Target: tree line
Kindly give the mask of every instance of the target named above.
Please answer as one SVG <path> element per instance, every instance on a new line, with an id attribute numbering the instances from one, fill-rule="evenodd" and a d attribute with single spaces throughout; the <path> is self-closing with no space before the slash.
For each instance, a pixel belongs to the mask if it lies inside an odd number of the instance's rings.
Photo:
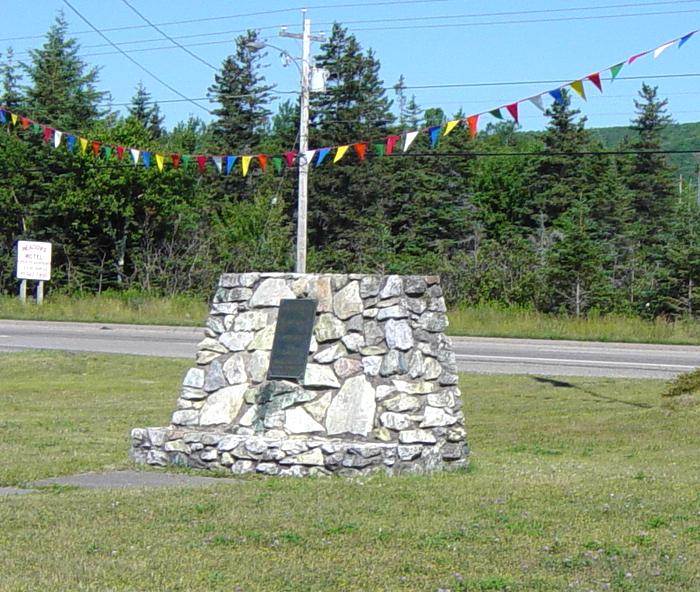
<path id="1" fill-rule="evenodd" d="M 369 154 L 361 161 L 349 152 L 342 161 L 311 168 L 309 187 L 309 270 L 396 273 L 440 273 L 452 304 L 494 302 L 568 314 L 617 313 L 672 317 L 700 315 L 700 208 L 692 187 L 678 188 L 675 171 L 661 151 L 661 134 L 672 120 L 656 88 L 642 84 L 629 132 L 614 152 L 605 150 L 567 95 L 544 112 L 548 124 L 542 133 L 520 133 L 512 122 L 490 124 L 472 140 L 463 129 L 441 138 L 433 149 L 423 133 L 405 155 L 399 149 L 391 156 Z M 208 296 L 219 272 L 293 269 L 296 213 L 296 173 L 287 167 L 279 174 L 254 170 L 247 176 L 197 172 L 195 166 L 156 170 L 53 148 L 42 141 L 41 133 L 8 127 L 0 132 L 0 293 L 15 293 L 14 248 L 18 239 L 47 240 L 55 244 L 52 290 L 93 293 L 111 289 L 173 294 L 186 292 Z M 32 50 L 26 63 L 17 63 L 10 49 L 1 57 L 2 106 L 54 127 L 106 142 L 167 153 L 210 154 L 282 153 L 298 144 L 298 104 L 288 100 L 272 113 L 273 86 L 263 75 L 267 54 L 254 30 L 236 38 L 234 52 L 225 58 L 207 93 L 215 106 L 211 122 L 192 117 L 166 130 L 158 105 L 140 82 L 123 117 L 109 109 L 109 94 L 99 89 L 99 71 L 80 59 L 78 42 L 69 36 L 65 19 L 59 15 L 39 48 Z M 379 141 L 403 130 L 443 124 L 448 118 L 440 108 L 423 108 L 406 91 L 403 76 L 389 92 L 380 77 L 380 59 L 337 23 L 314 61 L 330 72 L 326 92 L 311 95 L 310 146 L 333 146 L 361 140 Z"/>

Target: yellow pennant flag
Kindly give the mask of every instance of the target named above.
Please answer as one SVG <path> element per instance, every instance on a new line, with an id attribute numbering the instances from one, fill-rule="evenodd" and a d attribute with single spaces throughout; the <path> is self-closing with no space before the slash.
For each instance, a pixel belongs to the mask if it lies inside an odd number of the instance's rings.
<path id="1" fill-rule="evenodd" d="M 585 100 L 586 100 L 585 89 L 584 91 L 583 81 L 581 80 L 576 80 L 570 84 L 571 88 L 580 96 Z"/>
<path id="2" fill-rule="evenodd" d="M 242 168 L 242 173 L 244 177 L 247 175 L 252 157 L 253 156 L 242 156 L 241 162 Z"/>
<path id="3" fill-rule="evenodd" d="M 443 134 L 443 136 L 447 136 L 460 122 L 460 120 L 454 120 L 446 123 L 445 130 Z"/>
<path id="4" fill-rule="evenodd" d="M 343 145 L 345 146 L 338 146 L 334 157 L 333 162 L 336 163 L 343 158 L 349 147 L 348 145 Z"/>
<path id="5" fill-rule="evenodd" d="M 88 141 L 86 138 L 80 137 L 79 139 L 81 151 L 82 154 L 85 154 L 87 149 Z"/>
<path id="6" fill-rule="evenodd" d="M 14 125 L 16 125 L 18 120 L 18 116 L 14 113 L 11 113 L 11 118 L 13 126 Z"/>
<path id="7" fill-rule="evenodd" d="M 155 156 L 157 167 L 160 172 L 162 172 L 164 167 L 164 156 L 161 154 L 155 154 Z"/>

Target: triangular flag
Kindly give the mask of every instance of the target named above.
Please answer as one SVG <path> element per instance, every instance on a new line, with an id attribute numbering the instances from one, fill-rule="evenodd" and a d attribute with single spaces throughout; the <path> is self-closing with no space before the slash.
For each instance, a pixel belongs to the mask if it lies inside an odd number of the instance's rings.
<path id="1" fill-rule="evenodd" d="M 74 150 L 76 141 L 76 137 L 73 135 L 68 135 L 66 141 L 66 145 L 68 150 L 71 152 Z"/>
<path id="2" fill-rule="evenodd" d="M 564 100 L 561 88 L 557 88 L 550 91 L 549 92 L 550 95 L 554 98 L 556 102 L 560 104 L 564 104 Z"/>
<path id="3" fill-rule="evenodd" d="M 392 154 L 396 144 L 399 141 L 400 137 L 399 135 L 392 135 L 387 137 L 386 142 L 386 152 L 387 156 Z"/>
<path id="4" fill-rule="evenodd" d="M 98 156 L 100 151 L 101 143 L 98 141 L 93 141 L 91 145 L 92 147 L 92 151 L 94 156 Z"/>
<path id="5" fill-rule="evenodd" d="M 163 172 L 164 166 L 164 156 L 161 154 L 156 153 L 155 156 L 157 167 L 160 172 Z"/>
<path id="6" fill-rule="evenodd" d="M 571 88 L 580 96 L 585 100 L 586 100 L 585 89 L 584 89 L 582 80 L 577 80 L 570 83 Z"/>
<path id="7" fill-rule="evenodd" d="M 418 135 L 419 131 L 412 131 L 410 132 L 406 132 L 404 135 L 403 152 L 406 152 Z"/>
<path id="8" fill-rule="evenodd" d="M 537 96 L 530 97 L 529 100 L 531 103 L 541 111 L 544 111 L 545 109 L 543 102 L 542 95 L 535 95 Z"/>
<path id="9" fill-rule="evenodd" d="M 296 160 L 297 152 L 295 151 L 288 151 L 283 154 L 286 164 L 287 167 L 291 168 L 294 164 L 295 158 Z"/>
<path id="10" fill-rule="evenodd" d="M 43 140 L 48 143 L 51 139 L 53 134 L 54 129 L 48 126 L 43 126 Z"/>
<path id="11" fill-rule="evenodd" d="M 439 126 L 433 126 L 428 129 L 428 132 L 430 140 L 431 147 L 433 148 L 437 145 L 439 137 L 439 133 L 442 126 L 438 125 Z"/>
<path id="12" fill-rule="evenodd" d="M 242 173 L 244 177 L 248 174 L 248 172 L 252 156 L 242 156 Z"/>
<path id="13" fill-rule="evenodd" d="M 506 108 L 517 124 L 519 122 L 518 117 L 518 102 L 516 102 L 506 106 Z"/>
<path id="14" fill-rule="evenodd" d="M 273 156 L 272 158 L 272 162 L 275 173 L 279 175 L 281 173 L 283 164 L 283 158 L 279 156 Z"/>
<path id="15" fill-rule="evenodd" d="M 329 153 L 331 149 L 332 148 L 326 147 L 325 147 L 318 150 L 318 154 L 316 164 L 316 166 L 320 166 L 326 157 Z"/>
<path id="16" fill-rule="evenodd" d="M 504 119 L 500 109 L 495 109 L 488 112 L 494 117 L 500 120 Z"/>
<path id="17" fill-rule="evenodd" d="M 43 129 L 43 127 L 37 123 L 35 121 L 31 126 L 31 130 L 36 133 L 38 133 L 42 131 Z"/>
<path id="18" fill-rule="evenodd" d="M 124 150 L 125 150 L 124 146 L 118 145 L 116 148 L 117 156 L 118 160 L 122 160 L 123 158 Z"/>
<path id="19" fill-rule="evenodd" d="M 336 163 L 341 160 L 346 153 L 349 147 L 348 145 L 343 145 L 345 146 L 339 146 L 336 148 L 336 152 L 334 156 L 333 163 Z"/>
<path id="20" fill-rule="evenodd" d="M 18 120 L 18 115 L 14 113 L 11 113 L 11 120 L 13 125 L 16 125 Z"/>
<path id="21" fill-rule="evenodd" d="M 472 139 L 476 137 L 478 129 L 477 130 L 478 124 L 479 114 L 473 115 L 467 118 L 467 122 L 470 132 L 470 136 Z"/>
<path id="22" fill-rule="evenodd" d="M 206 168 L 206 156 L 200 155 L 199 154 L 196 158 L 198 169 L 200 173 L 204 173 Z"/>
<path id="23" fill-rule="evenodd" d="M 211 159 L 215 166 L 218 172 L 221 173 L 222 171 L 223 161 L 223 157 L 221 156 L 212 156 Z"/>
<path id="24" fill-rule="evenodd" d="M 365 160 L 367 145 L 366 143 L 361 142 L 359 143 L 355 143 L 353 146 L 356 153 L 361 161 Z"/>
<path id="25" fill-rule="evenodd" d="M 191 160 L 191 155 L 182 155 L 181 160 L 183 166 L 186 167 L 190 164 Z"/>
<path id="26" fill-rule="evenodd" d="M 452 120 L 454 121 L 449 121 L 446 123 L 445 130 L 443 134 L 445 136 L 446 136 L 459 124 L 461 120 Z"/>
<path id="27" fill-rule="evenodd" d="M 105 146 L 103 147 L 104 155 L 105 159 L 109 159 L 111 157 L 112 151 L 112 147 L 110 146 Z"/>
<path id="28" fill-rule="evenodd" d="M 30 121 L 27 117 L 21 117 L 21 124 L 23 129 L 25 130 L 29 128 L 31 122 Z"/>
<path id="29" fill-rule="evenodd" d="M 237 156 L 232 155 L 228 155 L 227 157 L 226 155 L 226 174 L 229 175 L 237 159 Z"/>
<path id="30" fill-rule="evenodd" d="M 601 93 L 603 91 L 602 86 L 600 75 L 599 73 L 593 73 L 586 77 L 589 81 L 593 83 L 598 89 Z"/>
<path id="31" fill-rule="evenodd" d="M 620 62 L 610 68 L 611 76 L 612 80 L 614 81 L 617 77 L 622 69 L 624 65 L 624 62 Z"/>
<path id="32" fill-rule="evenodd" d="M 302 164 L 306 164 L 310 166 L 312 163 L 316 150 L 314 149 L 309 149 L 311 150 L 306 150 L 303 155 L 304 157 Z"/>
<path id="33" fill-rule="evenodd" d="M 148 168 L 150 167 L 151 159 L 151 153 L 147 151 L 143 151 L 142 154 L 142 160 L 145 167 Z"/>
<path id="34" fill-rule="evenodd" d="M 374 143 L 373 146 L 376 156 L 381 157 L 385 155 L 385 152 L 386 148 L 385 143 Z"/>
<path id="35" fill-rule="evenodd" d="M 134 165 L 138 164 L 139 159 L 140 155 L 140 151 L 139 149 L 131 148 L 130 151 Z"/>
<path id="36" fill-rule="evenodd" d="M 697 32 L 695 31 L 692 32 L 682 37 L 679 42 L 678 47 L 679 49 Z"/>
<path id="37" fill-rule="evenodd" d="M 2 109 L 0 109 L 0 123 L 6 124 L 7 122 L 6 111 Z"/>
<path id="38" fill-rule="evenodd" d="M 265 172 L 266 171 L 267 163 L 268 158 L 266 154 L 259 154 L 257 158 L 260 166 L 263 172 Z"/>
<path id="39" fill-rule="evenodd" d="M 647 51 L 634 55 L 628 59 L 628 64 L 631 64 L 641 57 L 642 57 L 646 55 L 651 52 Z"/>
<path id="40" fill-rule="evenodd" d="M 179 154 L 177 153 L 172 153 L 171 156 L 173 167 L 175 169 L 179 168 L 181 162 L 181 158 Z"/>
<path id="41" fill-rule="evenodd" d="M 653 55 L 654 59 L 658 58 L 663 52 L 675 43 L 676 42 L 668 42 L 658 47 L 654 50 Z"/>
<path id="42" fill-rule="evenodd" d="M 57 148 L 60 146 L 61 140 L 63 135 L 63 131 L 55 130 L 54 135 L 54 147 Z"/>
<path id="43" fill-rule="evenodd" d="M 81 152 L 83 154 L 85 154 L 87 149 L 88 144 L 88 140 L 84 137 L 80 137 L 79 140 Z"/>

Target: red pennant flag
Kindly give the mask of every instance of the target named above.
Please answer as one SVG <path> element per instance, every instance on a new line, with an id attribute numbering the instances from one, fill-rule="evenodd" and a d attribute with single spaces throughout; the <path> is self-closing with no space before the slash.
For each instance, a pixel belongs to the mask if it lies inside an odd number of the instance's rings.
<path id="1" fill-rule="evenodd" d="M 198 163 L 198 168 L 200 173 L 204 173 L 205 172 L 206 162 L 206 156 L 200 155 L 196 157 L 197 165 Z"/>
<path id="2" fill-rule="evenodd" d="M 386 144 L 386 155 L 391 155 L 397 142 L 402 138 L 398 135 L 392 135 L 387 137 Z"/>
<path id="3" fill-rule="evenodd" d="M 639 58 L 644 56 L 651 52 L 648 51 L 647 51 L 640 53 L 632 56 L 632 57 L 629 58 L 628 63 L 629 64 L 631 64 Z"/>
<path id="4" fill-rule="evenodd" d="M 360 142 L 362 143 L 357 143 L 353 145 L 354 149 L 358 156 L 362 162 L 365 158 L 367 148 L 367 144 Z"/>
<path id="5" fill-rule="evenodd" d="M 467 118 L 467 122 L 469 127 L 470 132 L 470 136 L 472 139 L 476 137 L 478 131 L 477 126 L 478 128 L 478 122 L 479 114 L 473 115 Z"/>
<path id="6" fill-rule="evenodd" d="M 517 124 L 518 122 L 518 103 L 516 102 L 514 103 L 506 106 L 506 108 L 511 115 Z"/>
<path id="7" fill-rule="evenodd" d="M 48 143 L 51 139 L 53 134 L 54 129 L 48 126 L 43 126 L 43 140 Z"/>
<path id="8" fill-rule="evenodd" d="M 93 141 L 92 144 L 92 149 L 94 156 L 98 156 L 99 155 L 101 143 L 98 141 Z"/>
<path id="9" fill-rule="evenodd" d="M 265 154 L 259 154 L 257 158 L 263 173 L 266 169 L 268 156 Z"/>
<path id="10" fill-rule="evenodd" d="M 180 155 L 174 152 L 171 156 L 173 167 L 173 168 L 177 169 L 180 165 L 181 159 Z"/>
<path id="11" fill-rule="evenodd" d="M 298 152 L 294 151 L 288 151 L 283 154 L 287 167 L 292 167 L 296 158 Z"/>
<path id="12" fill-rule="evenodd" d="M 590 75 L 586 77 L 586 78 L 596 86 L 601 93 L 602 91 L 602 85 L 599 73 L 594 73 Z"/>
<path id="13" fill-rule="evenodd" d="M 122 160 L 125 148 L 123 147 L 125 146 L 118 145 L 116 148 L 116 149 L 118 160 Z"/>
<path id="14" fill-rule="evenodd" d="M 24 130 L 28 129 L 31 123 L 29 119 L 26 117 L 21 117 L 21 123 L 22 127 Z"/>

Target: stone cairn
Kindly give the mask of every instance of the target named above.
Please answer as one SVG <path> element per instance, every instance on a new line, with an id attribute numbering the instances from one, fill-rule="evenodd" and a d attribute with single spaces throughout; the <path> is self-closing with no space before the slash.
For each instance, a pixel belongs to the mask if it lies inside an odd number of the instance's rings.
<path id="1" fill-rule="evenodd" d="M 448 323 L 439 276 L 387 276 L 352 274 L 230 273 L 221 276 L 194 366 L 186 374 L 170 427 L 132 429 L 132 457 L 138 462 L 159 466 L 170 464 L 200 468 L 279 475 L 338 474 L 349 477 L 383 469 L 386 473 L 421 472 L 466 466 L 468 454 L 454 352 L 444 331 Z M 303 381 L 268 380 L 267 373 L 281 299 L 311 298 L 317 301 L 315 322 Z"/>

